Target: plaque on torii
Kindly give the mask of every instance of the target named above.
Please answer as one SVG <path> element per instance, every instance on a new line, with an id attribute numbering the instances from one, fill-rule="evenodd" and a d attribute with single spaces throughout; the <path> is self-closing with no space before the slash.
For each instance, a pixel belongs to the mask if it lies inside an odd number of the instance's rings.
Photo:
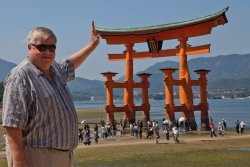
<path id="1" fill-rule="evenodd" d="M 161 70 L 165 75 L 164 81 L 166 97 L 165 109 L 166 117 L 171 122 L 175 123 L 175 112 L 182 112 L 182 116 L 189 121 L 192 130 L 196 130 L 197 126 L 194 115 L 194 111 L 201 111 L 201 129 L 207 130 L 209 127 L 208 110 L 208 106 L 206 88 L 207 83 L 206 74 L 210 71 L 203 69 L 194 71 L 201 76 L 198 80 L 191 80 L 188 66 L 187 55 L 210 53 L 210 44 L 208 44 L 197 46 L 193 46 L 187 43 L 189 38 L 210 34 L 212 29 L 217 26 L 222 25 L 228 22 L 225 14 L 229 7 L 227 7 L 217 12 L 203 17 L 181 22 L 151 26 L 148 27 L 111 29 L 96 27 L 96 30 L 109 45 L 124 45 L 126 49 L 123 53 L 112 54 L 108 54 L 109 61 L 126 61 L 125 72 L 125 81 L 120 83 L 113 81 L 112 77 L 116 74 L 111 72 L 101 73 L 106 77 L 107 103 L 106 105 L 107 119 L 108 124 L 114 120 L 114 112 L 125 112 L 124 119 L 130 123 L 135 123 L 135 111 L 143 111 L 143 117 L 144 123 L 150 119 L 149 113 L 150 109 L 148 94 L 149 83 L 148 80 L 149 74 L 141 74 L 142 81 L 136 84 L 133 80 L 133 60 L 138 59 L 155 58 L 173 56 L 180 56 L 179 67 L 179 80 L 175 79 L 171 76 L 177 69 L 166 68 Z M 113 103 L 113 88 L 124 88 L 124 107 L 116 107 Z M 133 88 L 142 88 L 142 106 L 135 106 Z M 194 106 L 193 99 L 192 86 L 200 86 L 200 103 Z M 163 42 L 169 40 L 179 40 L 179 45 L 172 49 L 163 49 L 162 46 Z M 149 51 L 138 52 L 132 49 L 135 43 L 147 43 Z M 179 86 L 179 96 L 180 104 L 175 106 L 174 102 L 173 92 L 172 87 L 175 85 Z"/>

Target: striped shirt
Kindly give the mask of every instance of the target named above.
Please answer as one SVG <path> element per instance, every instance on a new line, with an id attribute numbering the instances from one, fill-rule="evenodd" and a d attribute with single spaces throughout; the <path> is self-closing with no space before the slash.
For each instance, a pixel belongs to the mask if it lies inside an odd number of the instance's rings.
<path id="1" fill-rule="evenodd" d="M 34 65 L 27 59 L 26 59 L 11 71 L 4 83 L 5 89 L 3 101 L 3 126 L 18 128 L 23 130 L 23 144 L 33 147 L 45 147 L 66 150 L 72 150 L 77 147 L 78 137 L 78 120 L 71 96 L 66 84 L 67 81 L 74 79 L 74 67 L 72 62 L 69 59 L 59 63 L 54 62 L 50 70 L 53 79 L 48 78 Z"/>

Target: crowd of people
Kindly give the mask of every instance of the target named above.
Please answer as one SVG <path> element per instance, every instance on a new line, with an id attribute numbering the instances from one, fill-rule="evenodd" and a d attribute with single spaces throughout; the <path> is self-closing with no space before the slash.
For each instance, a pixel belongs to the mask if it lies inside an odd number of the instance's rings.
<path id="1" fill-rule="evenodd" d="M 234 122 L 235 124 L 235 128 L 237 133 L 239 134 L 239 133 L 243 134 L 244 132 L 245 126 L 246 128 L 246 123 L 243 121 L 239 122 L 239 120 L 235 120 Z"/>
<path id="2" fill-rule="evenodd" d="M 134 123 L 130 123 L 128 127 L 124 126 L 121 119 L 119 123 L 115 120 L 110 124 L 102 122 L 100 123 L 100 127 L 95 122 L 92 135 L 91 137 L 90 133 L 90 129 L 89 124 L 85 121 L 81 121 L 82 127 L 79 128 L 79 141 L 87 145 L 91 145 L 91 138 L 94 138 L 95 143 L 97 144 L 100 137 L 104 140 L 111 137 L 121 137 L 128 136 L 133 137 L 136 139 L 142 139 L 144 135 L 146 139 L 154 139 L 155 143 L 159 143 L 159 139 L 161 136 L 169 140 L 170 140 L 171 135 L 175 143 L 179 144 L 179 134 L 188 132 L 190 129 L 189 120 L 184 120 L 178 119 L 174 124 L 163 118 L 161 124 L 157 121 L 153 120 L 154 121 L 148 121 L 146 125 L 144 125 L 142 120 L 138 120 L 138 121 Z M 216 127 L 213 120 L 210 116 L 210 126 L 209 124 L 210 132 L 210 137 L 223 137 L 225 132 L 227 128 L 227 123 L 224 118 Z M 239 122 L 237 119 L 235 122 L 236 128 L 236 133 L 244 133 L 244 128 L 246 127 L 246 123 L 243 121 Z"/>
<path id="3" fill-rule="evenodd" d="M 223 118 L 221 122 L 219 122 L 217 127 L 218 135 L 221 137 L 225 136 L 224 135 L 224 131 L 226 131 L 227 127 L 227 123 L 225 119 Z M 244 132 L 245 126 L 246 128 L 246 123 L 243 121 L 240 122 L 239 120 L 235 120 L 234 123 L 235 123 L 235 127 L 236 133 L 238 133 L 239 135 L 239 133 L 243 134 Z M 211 116 L 210 118 L 210 136 L 211 138 L 216 137 L 217 137 L 216 131 L 215 127 L 216 128 L 213 120 Z"/>
<path id="4" fill-rule="evenodd" d="M 162 131 L 167 140 L 171 140 L 170 139 L 171 134 L 175 143 L 179 143 L 179 138 L 178 140 L 179 132 L 185 132 L 189 131 L 189 125 L 188 121 L 180 121 L 176 120 L 174 124 L 163 118 L 162 123 L 161 122 L 162 128 L 161 127 L 160 129 L 160 124 L 158 121 L 152 120 L 154 121 L 148 121 L 144 126 L 142 120 L 138 120 L 137 122 L 128 124 L 128 128 L 127 126 L 123 124 L 121 119 L 119 123 L 115 120 L 109 124 L 110 123 L 104 123 L 102 120 L 100 123 L 100 128 L 96 122 L 93 129 L 94 131 L 91 137 L 90 132 L 90 128 L 89 124 L 85 120 L 81 122 L 82 126 L 82 127 L 79 128 L 79 142 L 83 142 L 86 146 L 91 144 L 91 138 L 94 138 L 96 144 L 97 144 L 100 137 L 104 140 L 105 140 L 110 137 L 119 137 L 117 136 L 123 137 L 126 135 L 132 137 L 136 139 L 142 139 L 145 134 L 145 139 L 154 139 L 155 143 L 159 143 L 160 134 L 160 130 L 162 129 Z"/>

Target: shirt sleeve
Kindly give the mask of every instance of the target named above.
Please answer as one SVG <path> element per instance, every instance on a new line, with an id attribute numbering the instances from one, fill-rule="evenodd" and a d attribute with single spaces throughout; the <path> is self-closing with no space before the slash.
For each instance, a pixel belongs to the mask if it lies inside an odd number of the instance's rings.
<path id="1" fill-rule="evenodd" d="M 12 127 L 16 128 L 23 129 L 27 123 L 28 119 L 28 110 L 32 102 L 30 95 L 30 87 L 26 81 L 26 80 L 19 76 L 15 75 L 7 79 L 5 83 L 5 87 L 3 101 L 3 114 L 2 118 L 3 126 L 8 127 Z"/>
<path id="2" fill-rule="evenodd" d="M 67 59 L 58 63 L 62 72 L 62 75 L 63 77 L 67 82 L 73 80 L 75 77 L 75 70 L 73 62 L 69 59 Z"/>

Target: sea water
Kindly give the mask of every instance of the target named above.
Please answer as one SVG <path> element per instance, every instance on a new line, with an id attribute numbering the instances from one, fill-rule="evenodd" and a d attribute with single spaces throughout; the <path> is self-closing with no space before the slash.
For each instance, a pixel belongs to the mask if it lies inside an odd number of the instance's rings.
<path id="1" fill-rule="evenodd" d="M 227 128 L 231 128 L 235 127 L 234 121 L 236 120 L 243 121 L 247 124 L 247 128 L 249 128 L 250 126 L 250 99 L 210 99 L 208 100 L 209 106 L 209 112 L 208 110 L 209 116 L 213 117 L 214 123 L 218 123 L 222 121 L 222 119 L 225 119 L 227 123 Z M 164 119 L 166 116 L 164 110 L 165 101 L 163 100 L 151 100 L 150 103 L 151 107 L 150 114 L 150 119 L 152 120 L 161 121 L 163 117 Z M 76 108 L 79 109 L 98 109 L 104 112 L 105 102 L 103 101 L 90 101 L 88 102 L 76 102 L 74 103 Z M 200 123 L 200 111 L 195 111 L 195 116 L 196 122 L 199 129 Z M 123 101 L 116 101 L 113 103 L 117 106 L 121 106 L 123 105 Z M 177 119 L 182 116 L 180 112 L 179 112 L 175 114 L 176 118 Z M 135 101 L 135 105 L 141 105 L 141 101 Z M 198 104 L 200 100 L 194 100 L 194 104 Z M 175 100 L 175 105 L 179 104 L 178 100 Z"/>

